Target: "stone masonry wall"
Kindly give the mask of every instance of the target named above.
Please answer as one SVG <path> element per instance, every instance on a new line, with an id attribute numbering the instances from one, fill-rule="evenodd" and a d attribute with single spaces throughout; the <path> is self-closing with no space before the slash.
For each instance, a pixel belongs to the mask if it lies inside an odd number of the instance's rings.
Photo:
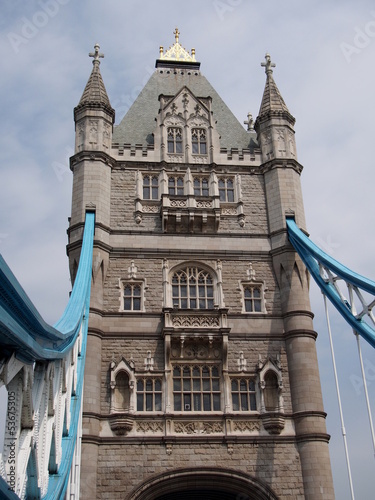
<path id="1" fill-rule="evenodd" d="M 212 467 L 223 468 L 246 473 L 268 485 L 280 499 L 297 500 L 302 500 L 304 495 L 300 462 L 298 452 L 294 443 L 272 442 L 259 444 L 257 447 L 250 443 L 233 444 L 233 453 L 229 454 L 225 443 L 204 443 L 190 442 L 186 444 L 173 444 L 172 454 L 168 455 L 164 444 L 138 443 L 127 444 L 125 437 L 122 443 L 99 446 L 97 492 L 97 499 L 108 499 L 108 491 L 111 491 L 111 500 L 122 499 L 127 499 L 132 490 L 149 478 L 173 469 L 184 468 L 191 468 L 199 470 L 205 467 Z"/>

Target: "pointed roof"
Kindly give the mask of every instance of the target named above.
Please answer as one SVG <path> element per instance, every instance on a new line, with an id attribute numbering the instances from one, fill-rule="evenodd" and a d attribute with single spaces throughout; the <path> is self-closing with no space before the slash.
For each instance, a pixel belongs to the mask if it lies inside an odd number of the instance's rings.
<path id="1" fill-rule="evenodd" d="M 100 63 L 99 58 L 105 57 L 103 53 L 99 53 L 99 46 L 97 43 L 94 48 L 95 52 L 93 53 L 89 53 L 89 56 L 94 58 L 93 61 L 93 68 L 90 76 L 80 100 L 75 110 L 79 110 L 85 107 L 102 107 L 108 111 L 109 113 L 114 115 L 114 111 L 110 103 L 100 71 Z"/>
<path id="2" fill-rule="evenodd" d="M 191 50 L 191 54 L 180 44 L 179 39 L 180 32 L 177 27 L 174 32 L 175 38 L 175 43 L 164 53 L 163 45 L 159 47 L 160 55 L 156 62 L 156 67 L 169 67 L 178 65 L 179 66 L 189 66 L 195 69 L 199 69 L 200 63 L 196 61 L 195 56 L 195 50 L 193 47 Z"/>
<path id="3" fill-rule="evenodd" d="M 267 77 L 266 83 L 260 108 L 258 118 L 265 116 L 269 116 L 272 114 L 282 114 L 294 125 L 295 119 L 290 113 L 273 78 L 273 72 L 272 68 L 276 66 L 272 61 L 268 52 L 265 56 L 266 62 L 262 62 L 261 64 L 265 69 Z"/>

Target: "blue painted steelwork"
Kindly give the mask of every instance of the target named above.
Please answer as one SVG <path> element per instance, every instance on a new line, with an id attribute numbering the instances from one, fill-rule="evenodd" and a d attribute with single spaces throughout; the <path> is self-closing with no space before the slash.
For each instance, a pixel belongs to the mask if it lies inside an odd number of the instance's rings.
<path id="1" fill-rule="evenodd" d="M 79 332 L 85 307 L 85 297 L 90 290 L 91 282 L 91 267 L 88 268 L 89 262 L 92 262 L 92 251 L 95 213 L 87 213 L 79 267 L 70 299 L 61 319 L 52 327 L 45 322 L 1 256 L 0 257 L 0 340 L 3 348 L 12 351 L 17 350 L 17 358 L 27 363 L 32 363 L 37 360 L 44 360 L 61 359 L 72 348 Z"/>
<path id="2" fill-rule="evenodd" d="M 353 329 L 367 341 L 371 346 L 375 348 L 375 329 L 363 320 L 363 316 L 371 311 L 373 303 L 364 308 L 364 313 L 359 317 L 352 313 L 350 304 L 338 291 L 333 283 L 339 279 L 343 280 L 354 289 L 363 290 L 375 297 L 375 282 L 352 271 L 331 257 L 314 244 L 298 227 L 293 218 L 287 218 L 287 227 L 289 240 L 298 253 L 323 293 L 327 297 Z M 328 270 L 335 275 L 332 279 L 327 279 L 323 276 L 321 271 L 322 267 Z"/>
<path id="3" fill-rule="evenodd" d="M 69 435 L 62 437 L 62 458 L 57 474 L 51 474 L 49 478 L 48 492 L 44 499 L 63 499 L 66 491 L 76 442 L 82 399 L 84 368 L 85 363 L 89 309 L 92 269 L 92 260 L 95 219 L 95 213 L 87 213 L 78 270 L 71 296 L 67 306 L 60 320 L 52 327 L 44 321 L 0 255 L 0 343 L 4 354 L 17 352 L 17 358 L 26 363 L 33 363 L 38 360 L 44 360 L 63 359 L 74 346 L 79 334 L 81 335 L 81 347 L 77 362 L 77 377 L 75 395 L 71 397 L 70 412 L 70 422 Z M 1 484 L 0 491 L 3 495 L 7 488 L 7 484 Z M 8 499 L 15 498 L 14 493 L 9 492 Z"/>

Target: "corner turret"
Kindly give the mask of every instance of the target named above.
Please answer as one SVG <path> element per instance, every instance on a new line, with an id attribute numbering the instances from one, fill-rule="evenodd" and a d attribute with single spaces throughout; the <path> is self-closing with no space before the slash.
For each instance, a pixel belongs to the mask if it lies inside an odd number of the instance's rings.
<path id="1" fill-rule="evenodd" d="M 76 126 L 76 130 L 75 153 L 87 150 L 100 150 L 105 152 L 109 150 L 111 145 L 112 139 L 113 126 L 115 118 L 115 111 L 111 106 L 100 71 L 100 59 L 105 55 L 99 52 L 100 47 L 97 43 L 94 47 L 95 51 L 88 56 L 93 57 L 93 68 L 79 103 L 74 110 L 74 118 Z"/>
<path id="2" fill-rule="evenodd" d="M 260 145 L 264 162 L 276 158 L 286 158 L 297 159 L 294 132 L 295 119 L 289 111 L 278 89 L 273 77 L 273 72 L 272 68 L 276 66 L 272 61 L 268 52 L 265 56 L 266 61 L 261 63 L 265 70 L 267 78 L 262 100 L 259 113 L 255 123 L 255 127 Z"/>

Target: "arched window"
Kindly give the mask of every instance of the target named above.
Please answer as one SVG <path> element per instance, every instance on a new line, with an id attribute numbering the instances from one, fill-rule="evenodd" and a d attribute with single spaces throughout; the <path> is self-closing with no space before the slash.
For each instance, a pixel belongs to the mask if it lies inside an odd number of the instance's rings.
<path id="1" fill-rule="evenodd" d="M 143 178 L 143 199 L 147 200 L 150 199 L 154 200 L 158 199 L 158 177 L 156 176 L 144 175 Z"/>
<path id="2" fill-rule="evenodd" d="M 182 129 L 178 127 L 169 127 L 167 131 L 167 147 L 168 153 L 172 153 L 181 154 L 182 152 Z"/>
<path id="3" fill-rule="evenodd" d="M 219 181 L 219 197 L 221 202 L 234 202 L 234 186 L 233 179 L 229 178 L 220 178 Z"/>
<path id="4" fill-rule="evenodd" d="M 142 283 L 128 283 L 124 285 L 123 298 L 124 296 L 124 305 L 123 307 L 124 311 L 140 311 L 142 303 Z"/>
<path id="5" fill-rule="evenodd" d="M 176 271 L 172 277 L 172 299 L 174 308 L 185 309 L 214 309 L 214 290 L 213 279 L 208 271 L 194 267 L 188 267 L 185 269 Z"/>
<path id="6" fill-rule="evenodd" d="M 194 196 L 209 196 L 209 179 L 206 177 L 195 177 L 194 180 Z"/>
<path id="7" fill-rule="evenodd" d="M 220 377 L 218 367 L 205 365 L 195 366 L 182 366 L 178 365 L 173 368 L 173 385 L 174 411 L 220 411 Z"/>
<path id="8" fill-rule="evenodd" d="M 252 379 L 232 379 L 231 383 L 232 401 L 233 411 L 254 411 L 257 409 L 256 400 L 255 381 Z"/>
<path id="9" fill-rule="evenodd" d="M 178 176 L 169 176 L 168 179 L 168 191 L 169 195 L 183 195 L 184 193 L 184 181 L 182 177 Z"/>
<path id="10" fill-rule="evenodd" d="M 130 402 L 129 377 L 125 371 L 120 371 L 117 375 L 115 380 L 116 384 L 114 392 L 114 411 L 125 411 L 129 410 Z"/>
<path id="11" fill-rule="evenodd" d="M 207 144 L 206 131 L 205 129 L 195 128 L 196 129 L 192 129 L 192 152 L 193 154 L 197 154 L 206 155 L 207 153 Z"/>
<path id="12" fill-rule="evenodd" d="M 157 378 L 138 378 L 137 381 L 137 411 L 161 411 L 162 407 L 162 384 L 161 379 Z"/>
<path id="13" fill-rule="evenodd" d="M 265 384 L 264 391 L 264 403 L 266 411 L 278 411 L 279 407 L 278 385 L 278 380 L 277 375 L 272 371 L 270 370 L 265 374 L 264 379 Z"/>

